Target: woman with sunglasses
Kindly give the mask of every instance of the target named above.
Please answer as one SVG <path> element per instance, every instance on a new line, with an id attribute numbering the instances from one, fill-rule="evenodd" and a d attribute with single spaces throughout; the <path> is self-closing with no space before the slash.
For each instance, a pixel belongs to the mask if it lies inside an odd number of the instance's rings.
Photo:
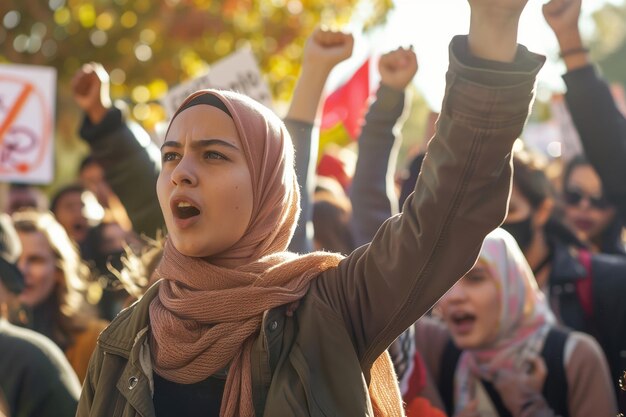
<path id="1" fill-rule="evenodd" d="M 540 162 L 529 153 L 521 152 L 514 157 L 514 175 L 508 215 L 502 227 L 515 237 L 533 271 L 540 288 L 546 293 L 551 306 L 559 322 L 574 330 L 586 332 L 596 337 L 608 360 L 614 387 L 618 391 L 617 381 L 626 365 L 626 358 L 623 354 L 626 350 L 626 304 L 623 299 L 626 292 L 626 256 L 592 253 L 586 247 L 554 212 L 555 194 Z"/>
<path id="2" fill-rule="evenodd" d="M 594 253 L 602 252 L 603 253 L 626 254 L 621 237 L 622 224 L 616 213 L 616 207 L 605 197 L 601 180 L 592 166 L 583 156 L 577 156 L 569 161 L 564 169 L 563 183 L 564 221 L 576 234 L 579 239 L 588 245 Z"/>

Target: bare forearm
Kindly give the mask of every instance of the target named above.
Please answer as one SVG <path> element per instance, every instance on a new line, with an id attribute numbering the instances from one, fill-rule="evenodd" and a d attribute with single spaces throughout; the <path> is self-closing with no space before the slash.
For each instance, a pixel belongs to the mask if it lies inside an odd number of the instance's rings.
<path id="1" fill-rule="evenodd" d="M 292 101 L 286 117 L 286 119 L 310 123 L 314 123 L 316 118 L 320 99 L 327 79 L 331 69 L 311 68 L 304 66 L 295 88 Z"/>
<path id="2" fill-rule="evenodd" d="M 562 33 L 557 35 L 557 38 L 564 63 L 565 63 L 568 72 L 584 67 L 590 64 L 589 54 L 584 47 L 580 33 L 577 28 L 569 32 Z"/>
<path id="3" fill-rule="evenodd" d="M 513 62 L 517 51 L 517 36 L 519 19 L 519 15 L 512 14 L 507 10 L 500 11 L 496 9 L 487 11 L 481 10 L 472 10 L 468 40 L 470 51 L 475 57 L 494 61 L 507 62 Z"/>

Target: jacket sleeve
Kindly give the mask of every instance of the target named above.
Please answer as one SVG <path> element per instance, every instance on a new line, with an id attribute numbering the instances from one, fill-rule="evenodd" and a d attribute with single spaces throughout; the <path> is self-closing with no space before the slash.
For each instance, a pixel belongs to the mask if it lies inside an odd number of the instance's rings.
<path id="1" fill-rule="evenodd" d="M 313 206 L 312 199 L 315 183 L 315 162 L 317 158 L 317 147 L 318 141 L 313 139 L 319 134 L 311 123 L 287 119 L 284 122 L 293 142 L 295 154 L 295 167 L 297 179 L 300 189 L 300 200 L 301 210 L 295 232 L 289 245 L 289 250 L 298 253 L 308 253 L 312 251 L 313 247 L 313 232 L 312 217 Z"/>
<path id="2" fill-rule="evenodd" d="M 152 237 L 156 237 L 157 231 L 164 228 L 164 222 L 156 194 L 156 181 L 161 168 L 160 159 L 160 152 L 149 136 L 139 125 L 125 121 L 120 110 L 113 107 L 107 114 L 103 120 L 97 125 L 92 124 L 88 118 L 84 118 L 80 131 L 80 135 L 89 145 L 94 157 L 104 169 L 107 181 L 122 203 L 127 211 L 135 232 Z"/>
<path id="3" fill-rule="evenodd" d="M 415 191 L 405 202 L 402 213 L 387 220 L 378 231 L 371 244 L 358 248 L 335 268 L 325 271 L 315 283 L 317 294 L 344 322 L 364 369 L 376 359 L 396 337 L 430 308 L 453 284 L 471 268 L 477 258 L 484 236 L 504 221 L 511 182 L 511 149 L 527 118 L 534 87 L 534 79 L 544 60 L 520 46 L 515 62 L 498 69 L 471 66 L 466 37 L 458 36 L 452 42 L 445 97 L 435 135 L 429 146 Z"/>
<path id="4" fill-rule="evenodd" d="M 593 66 L 591 65 L 566 73 L 563 77 L 567 87 L 566 101 L 574 123 L 579 134 L 587 157 L 600 177 L 608 197 L 618 208 L 622 220 L 626 222 L 626 184 L 623 179 L 626 178 L 626 120 L 617 107 L 606 82 L 599 77 Z"/>
<path id="5" fill-rule="evenodd" d="M 573 332 L 569 337 L 565 347 L 565 367 L 568 386 L 568 408 L 572 417 L 595 416 L 614 417 L 617 413 L 617 408 L 615 396 L 609 373 L 607 362 L 599 345 L 593 338 L 583 333 Z"/>
<path id="6" fill-rule="evenodd" d="M 398 201 L 394 191 L 393 174 L 397 158 L 399 142 L 394 128 L 403 111 L 405 97 L 404 93 L 381 84 L 377 92 L 376 97 L 370 107 L 365 119 L 365 123 L 358 140 L 358 157 L 350 192 L 350 199 L 352 203 L 352 210 L 351 229 L 355 245 L 357 247 L 370 242 L 383 222 L 398 212 Z"/>

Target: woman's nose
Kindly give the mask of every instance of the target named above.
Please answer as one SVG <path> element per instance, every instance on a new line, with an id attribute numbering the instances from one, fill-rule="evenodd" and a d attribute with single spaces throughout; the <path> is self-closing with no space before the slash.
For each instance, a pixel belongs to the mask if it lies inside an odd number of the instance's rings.
<path id="1" fill-rule="evenodd" d="M 194 164 L 191 158 L 187 158 L 183 157 L 173 170 L 171 176 L 171 180 L 174 185 L 180 185 L 193 186 L 197 185 L 197 177 L 195 169 Z"/>
<path id="2" fill-rule="evenodd" d="M 465 299 L 467 295 L 466 291 L 462 283 L 460 282 L 455 285 L 446 293 L 444 297 L 446 298 L 448 302 L 457 302 L 465 300 Z"/>

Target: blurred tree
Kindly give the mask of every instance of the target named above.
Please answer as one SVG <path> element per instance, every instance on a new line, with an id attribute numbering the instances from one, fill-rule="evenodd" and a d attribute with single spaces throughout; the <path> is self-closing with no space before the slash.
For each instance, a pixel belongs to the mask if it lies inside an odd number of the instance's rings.
<path id="1" fill-rule="evenodd" d="M 248 44 L 256 56 L 276 101 L 281 102 L 289 99 L 298 73 L 301 53 L 306 38 L 318 23 L 340 26 L 348 22 L 355 9 L 368 10 L 368 25 L 372 26 L 383 22 L 393 0 L 228 0 L 1 0 L 0 5 L 0 62 L 54 66 L 58 71 L 58 118 L 57 176 L 62 178 L 75 172 L 79 157 L 69 158 L 68 149 L 84 154 L 85 150 L 75 138 L 79 110 L 73 106 L 68 86 L 69 81 L 81 64 L 91 61 L 101 62 L 111 75 L 113 98 L 126 101 L 133 116 L 150 130 L 166 117 L 158 101 L 167 92 L 168 88 L 208 70 L 209 64 L 233 52 L 244 44 Z"/>
<path id="2" fill-rule="evenodd" d="M 3 0 L 0 5 L 0 57 L 7 62 L 55 66 L 58 71 L 62 89 L 81 64 L 90 61 L 102 62 L 111 74 L 114 98 L 129 99 L 135 118 L 149 123 L 164 117 L 159 109 L 149 104 L 163 96 L 168 88 L 207 70 L 209 64 L 229 54 L 244 44 L 250 45 L 267 77 L 275 99 L 279 101 L 289 99 L 299 68 L 299 59 L 304 41 L 316 24 L 340 25 L 348 22 L 358 0 L 220 0 Z M 370 24 L 381 23 L 392 4 L 392 0 L 369 0 Z"/>
<path id="3" fill-rule="evenodd" d="M 593 14 L 596 30 L 594 36 L 590 43 L 593 58 L 600 66 L 604 74 L 609 81 L 621 84 L 626 87 L 626 1 L 620 5 L 612 4 L 607 4 Z"/>

